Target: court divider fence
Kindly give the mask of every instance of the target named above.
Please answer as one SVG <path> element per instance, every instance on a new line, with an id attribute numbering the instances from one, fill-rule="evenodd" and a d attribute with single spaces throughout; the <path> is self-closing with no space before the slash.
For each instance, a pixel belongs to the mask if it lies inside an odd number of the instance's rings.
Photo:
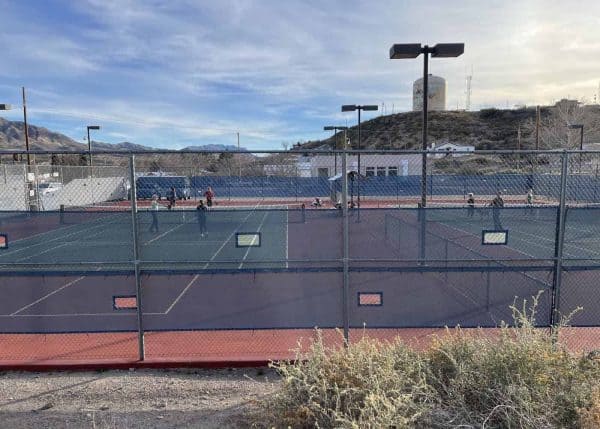
<path id="1" fill-rule="evenodd" d="M 298 342 L 313 337 L 318 326 L 330 344 L 346 344 L 366 335 L 389 340 L 395 336 L 418 337 L 449 326 L 496 329 L 503 322 L 513 324 L 511 305 L 537 300 L 535 324 L 541 328 L 557 326 L 565 315 L 572 314 L 568 342 L 575 352 L 600 347 L 600 177 L 600 152 L 560 151 L 512 151 L 436 152 L 403 151 L 299 150 L 285 151 L 172 152 L 95 152 L 93 166 L 85 165 L 87 153 L 35 151 L 32 166 L 13 161 L 23 151 L 0 151 L 0 290 L 5 298 L 0 307 L 0 363 L 136 361 L 242 362 L 289 358 Z M 427 161 L 425 181 L 421 176 L 423 158 Z"/>

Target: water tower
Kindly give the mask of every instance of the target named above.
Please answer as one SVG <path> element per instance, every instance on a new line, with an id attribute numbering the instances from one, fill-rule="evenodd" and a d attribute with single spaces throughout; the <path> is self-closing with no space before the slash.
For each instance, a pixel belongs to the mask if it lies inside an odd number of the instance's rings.
<path id="1" fill-rule="evenodd" d="M 442 111 L 446 110 L 446 80 L 440 77 L 430 74 L 428 76 L 428 111 Z M 423 78 L 418 78 L 413 85 L 413 111 L 422 111 L 423 107 L 422 105 L 423 89 Z"/>

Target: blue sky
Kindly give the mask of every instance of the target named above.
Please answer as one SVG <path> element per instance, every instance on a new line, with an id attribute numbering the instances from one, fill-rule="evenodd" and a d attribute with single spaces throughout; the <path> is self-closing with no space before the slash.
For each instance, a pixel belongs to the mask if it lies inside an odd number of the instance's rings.
<path id="1" fill-rule="evenodd" d="M 547 103 L 568 96 L 592 102 L 600 81 L 600 1 L 574 1 L 441 1 L 211 0 L 204 1 L 110 0 L 0 0 L 0 52 L 0 103 L 11 103 L 16 110 L 1 113 L 7 119 L 22 120 L 20 86 L 28 88 L 28 121 L 82 141 L 87 123 L 103 126 L 94 139 L 115 143 L 125 141 L 169 149 L 212 143 L 236 144 L 236 131 L 240 132 L 242 145 L 251 149 L 281 148 L 281 144 L 324 137 L 323 124 L 356 124 L 356 114 L 340 113 L 341 104 L 385 104 L 386 113 L 411 110 L 412 81 L 422 74 L 422 60 L 388 60 L 388 50 L 393 43 L 465 42 L 465 55 L 456 59 L 432 59 L 429 70 L 448 79 L 448 108 L 465 108 L 465 75 L 473 68 L 472 108 Z M 366 118 L 379 114 L 365 113 Z"/>

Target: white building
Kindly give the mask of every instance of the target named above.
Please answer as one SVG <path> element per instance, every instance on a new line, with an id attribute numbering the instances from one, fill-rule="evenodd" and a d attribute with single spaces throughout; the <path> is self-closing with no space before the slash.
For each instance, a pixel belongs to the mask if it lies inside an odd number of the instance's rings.
<path id="1" fill-rule="evenodd" d="M 361 158 L 360 173 L 365 176 L 404 176 L 421 174 L 421 168 L 422 156 L 418 154 L 361 154 Z M 304 177 L 330 177 L 342 171 L 342 160 L 341 155 L 336 156 L 332 155 L 315 154 L 317 155 L 299 156 L 297 164 L 299 176 Z M 357 154 L 347 155 L 347 170 L 358 171 L 358 158 Z"/>
<path id="2" fill-rule="evenodd" d="M 463 152 L 471 152 L 475 151 L 475 147 L 468 145 L 460 145 L 448 142 L 435 146 L 437 145 L 434 143 L 428 148 L 430 151 L 439 152 L 439 153 L 428 155 L 435 158 L 452 157 L 459 157 L 469 155 Z"/>

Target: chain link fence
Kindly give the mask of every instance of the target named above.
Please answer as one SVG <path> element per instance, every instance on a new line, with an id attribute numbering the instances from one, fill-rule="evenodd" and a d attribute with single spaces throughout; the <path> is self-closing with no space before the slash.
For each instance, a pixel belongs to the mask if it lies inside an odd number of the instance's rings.
<path id="1" fill-rule="evenodd" d="M 452 326 L 496 328 L 503 322 L 512 323 L 511 305 L 539 295 L 536 323 L 540 328 L 556 325 L 563 316 L 573 313 L 567 342 L 574 351 L 595 349 L 600 325 L 600 292 L 597 288 L 600 265 L 600 234 L 597 173 L 600 152 L 532 152 L 306 151 L 295 149 L 288 151 L 245 152 L 159 152 L 94 154 L 94 165 L 69 165 L 82 162 L 79 154 L 37 154 L 32 165 L 5 162 L 13 153 L 0 153 L 0 288 L 6 298 L 0 306 L 0 361 L 13 362 L 135 359 L 217 361 L 259 361 L 292 357 L 290 350 L 303 338 L 306 346 L 318 326 L 332 345 L 348 339 L 369 335 L 382 339 Z"/>

